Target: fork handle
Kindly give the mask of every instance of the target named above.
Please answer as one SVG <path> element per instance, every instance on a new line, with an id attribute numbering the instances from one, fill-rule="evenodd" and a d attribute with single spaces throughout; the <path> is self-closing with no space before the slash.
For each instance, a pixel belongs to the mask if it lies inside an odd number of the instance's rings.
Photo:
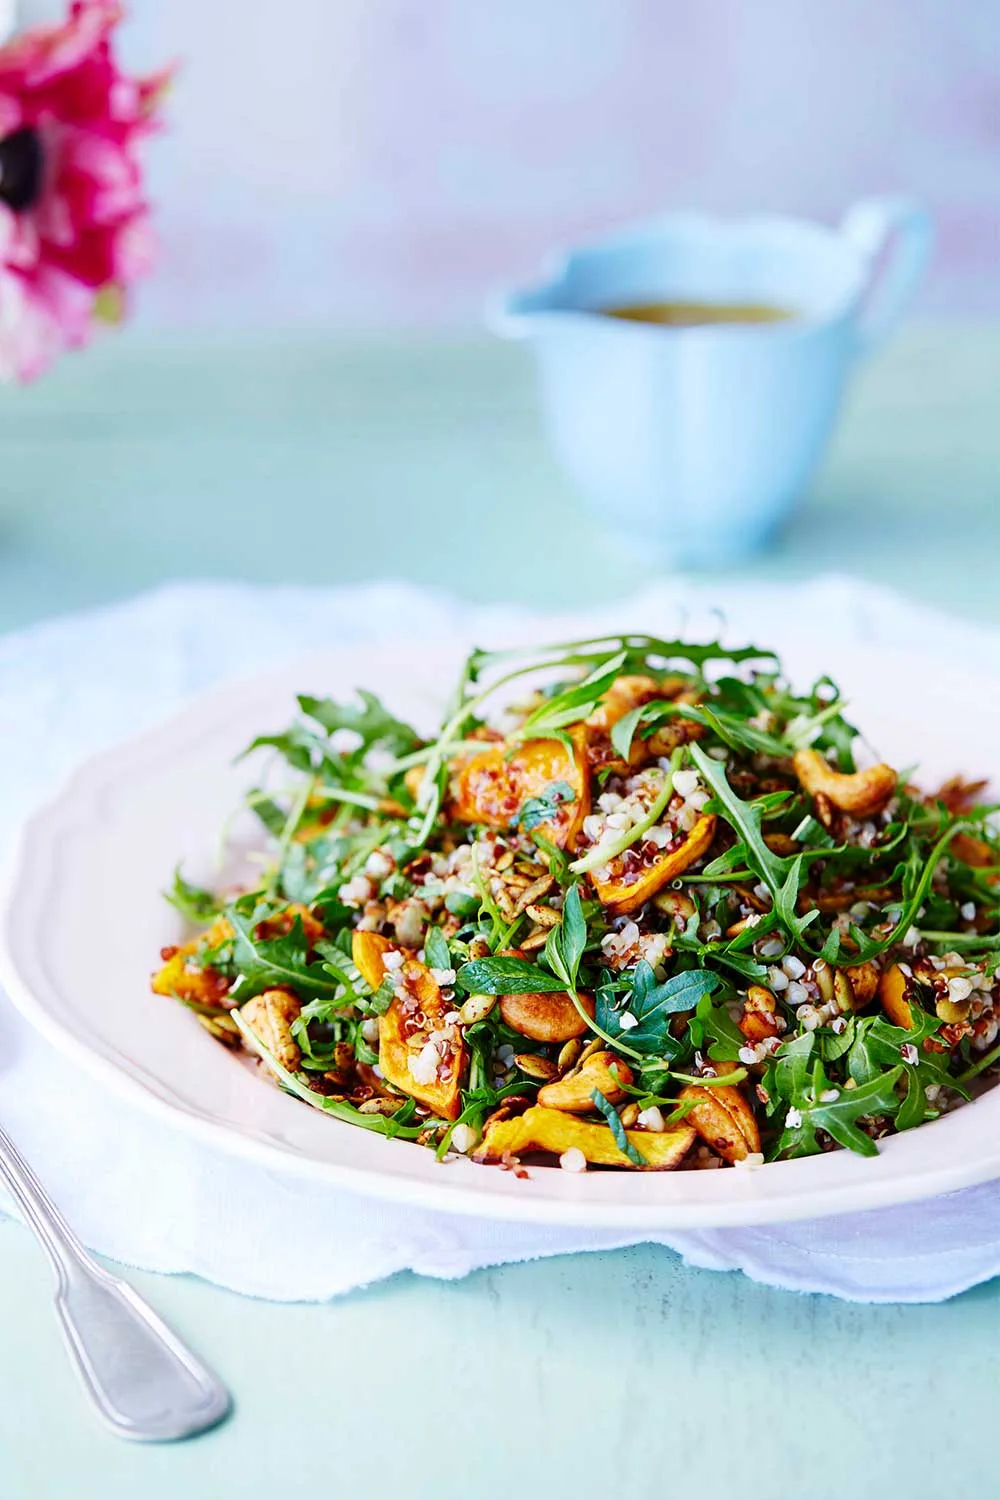
<path id="1" fill-rule="evenodd" d="M 87 1391 L 106 1425 L 118 1436 L 145 1441 L 168 1441 L 194 1435 L 218 1423 L 230 1410 L 230 1397 L 220 1382 L 132 1288 L 100 1267 L 83 1247 L 6 1133 L 0 1128 L 0 1175 L 50 1259 L 56 1278 L 56 1306 L 69 1351 Z"/>

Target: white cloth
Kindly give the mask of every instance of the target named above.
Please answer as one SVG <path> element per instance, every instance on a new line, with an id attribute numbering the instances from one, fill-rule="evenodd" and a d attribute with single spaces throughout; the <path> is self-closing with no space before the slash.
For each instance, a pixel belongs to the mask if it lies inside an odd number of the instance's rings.
<path id="1" fill-rule="evenodd" d="M 119 1100 L 52 1051 L 0 995 L 0 1117 L 88 1245 L 123 1262 L 163 1272 L 192 1272 L 243 1293 L 281 1300 L 324 1299 L 402 1270 L 454 1278 L 486 1265 L 631 1243 L 625 1233 L 491 1223 L 369 1200 L 257 1167 L 207 1147 Z M 556 638 L 570 627 L 565 619 L 540 625 L 514 609 L 475 609 L 402 585 L 387 584 L 330 590 L 199 584 L 170 586 L 122 605 L 41 625 L 0 640 L 0 856 L 16 824 L 81 758 L 162 718 L 209 684 L 326 645 L 395 638 L 491 641 L 536 630 Z M 697 1266 L 742 1270 L 760 1282 L 862 1301 L 937 1301 L 1000 1273 L 1000 1182 L 910 1207 L 783 1226 L 667 1234 L 661 1240 Z M 1000 635 L 925 611 L 879 590 L 833 577 L 802 586 L 731 587 L 722 599 L 694 585 L 665 585 L 614 609 L 587 613 L 586 626 L 674 626 L 722 606 L 732 626 L 763 644 L 787 632 L 788 611 L 858 641 L 926 649 L 944 659 L 997 662 Z"/>

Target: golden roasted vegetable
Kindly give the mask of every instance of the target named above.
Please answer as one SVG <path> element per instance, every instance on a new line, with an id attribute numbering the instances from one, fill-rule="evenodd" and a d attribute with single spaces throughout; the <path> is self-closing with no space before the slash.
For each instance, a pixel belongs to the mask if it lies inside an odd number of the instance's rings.
<path id="1" fill-rule="evenodd" d="M 716 826 L 716 815 L 710 814 L 699 817 L 693 828 L 678 848 L 654 855 L 649 862 L 634 872 L 622 862 L 621 857 L 610 861 L 610 879 L 599 881 L 592 872 L 591 877 L 598 899 L 612 913 L 618 915 L 634 911 L 706 853 L 712 843 Z"/>
<path id="2" fill-rule="evenodd" d="M 543 1106 L 573 1113 L 585 1113 L 596 1109 L 592 1096 L 596 1089 L 611 1103 L 617 1103 L 625 1097 L 625 1086 L 632 1084 L 633 1073 L 626 1063 L 609 1050 L 591 1053 L 574 1071 L 555 1081 L 547 1083 L 538 1091 L 538 1103 Z"/>
<path id="3" fill-rule="evenodd" d="M 230 982 L 224 975 L 209 966 L 201 966 L 194 960 L 199 953 L 219 946 L 233 937 L 233 929 L 227 919 L 221 916 L 216 918 L 207 930 L 182 945 L 163 949 L 160 956 L 164 959 L 163 966 L 152 976 L 151 987 L 154 993 L 177 998 L 193 1005 L 220 1006 L 230 987 Z"/>
<path id="4" fill-rule="evenodd" d="M 895 791 L 898 778 L 894 769 L 885 763 L 879 763 L 858 772 L 848 774 L 837 772 L 817 750 L 800 750 L 793 757 L 794 770 L 803 789 L 812 796 L 825 796 L 833 806 L 858 818 L 868 817 L 882 810 Z"/>
<path id="5" fill-rule="evenodd" d="M 743 1010 L 738 1022 L 739 1027 L 745 1037 L 753 1044 L 780 1034 L 780 1028 L 778 1023 L 777 1006 L 773 993 L 762 985 L 751 985 L 748 990 Z"/>
<path id="6" fill-rule="evenodd" d="M 352 936 L 352 959 L 363 979 L 373 991 L 378 989 L 385 975 L 384 954 L 389 950 L 398 948 L 391 940 L 377 933 L 366 931 L 355 931 Z"/>
<path id="7" fill-rule="evenodd" d="M 504 829 L 514 825 L 527 801 L 545 796 L 559 782 L 571 788 L 572 800 L 567 799 L 550 818 L 535 825 L 539 833 L 559 848 L 574 849 L 581 825 L 590 810 L 590 779 L 586 756 L 587 727 L 580 725 L 568 732 L 574 749 L 571 754 L 562 742 L 552 739 L 530 740 L 510 752 L 504 744 L 494 745 L 456 763 L 453 769 L 451 815 L 459 821 Z"/>
<path id="8" fill-rule="evenodd" d="M 563 1111 L 535 1105 L 519 1116 L 491 1121 L 473 1159 L 483 1162 L 498 1162 L 535 1151 L 542 1151 L 560 1155 L 573 1148 L 579 1149 L 590 1164 L 636 1169 L 636 1164 L 618 1148 L 609 1126 L 581 1120 Z M 695 1131 L 683 1124 L 676 1129 L 658 1133 L 650 1131 L 626 1131 L 627 1140 L 645 1158 L 646 1170 L 669 1170 L 679 1166 L 695 1138 Z"/>
<path id="9" fill-rule="evenodd" d="M 427 967 L 381 936 L 367 932 L 355 932 L 352 939 L 352 957 L 359 971 L 372 989 L 377 989 L 386 973 L 385 955 L 390 949 L 403 956 L 398 990 L 386 1013 L 379 1018 L 379 1066 L 387 1082 L 428 1107 L 438 1118 L 455 1119 L 461 1109 L 460 1088 L 466 1059 L 460 1026 L 445 1019 L 453 1007 L 442 998 L 440 987 Z"/>
<path id="10" fill-rule="evenodd" d="M 298 1068 L 301 1058 L 300 1049 L 292 1035 L 291 1026 L 301 1013 L 301 1003 L 290 990 L 272 989 L 252 998 L 240 1008 L 240 1014 L 254 1035 L 283 1068 L 291 1072 Z"/>
<path id="11" fill-rule="evenodd" d="M 541 1043 L 562 1043 L 584 1035 L 589 1028 L 567 992 L 531 992 L 505 995 L 500 998 L 500 1012 L 505 1023 L 520 1034 Z M 593 1018 L 594 1002 L 589 995 L 581 994 L 577 997 L 587 1017 Z"/>
<path id="12" fill-rule="evenodd" d="M 760 1150 L 761 1146 L 759 1129 L 751 1108 L 738 1089 L 732 1086 L 710 1087 L 687 1085 L 679 1094 L 681 1100 L 694 1100 L 694 1106 L 686 1117 L 701 1137 L 726 1161 L 732 1163 Z"/>
<path id="13" fill-rule="evenodd" d="M 913 1020 L 909 997 L 910 981 L 899 964 L 894 964 L 882 974 L 878 988 L 879 999 L 886 1014 L 895 1025 L 907 1029 L 912 1029 Z"/>

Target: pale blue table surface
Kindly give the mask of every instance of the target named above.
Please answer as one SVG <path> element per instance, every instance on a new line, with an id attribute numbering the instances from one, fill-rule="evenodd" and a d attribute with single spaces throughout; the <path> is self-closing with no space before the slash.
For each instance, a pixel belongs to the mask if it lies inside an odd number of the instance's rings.
<path id="1" fill-rule="evenodd" d="M 510 1267 L 443 1284 L 406 1276 L 323 1307 L 256 1304 L 190 1279 L 135 1274 L 135 1281 L 233 1385 L 238 1408 L 227 1427 L 184 1446 L 138 1449 L 105 1437 L 92 1421 L 61 1352 L 45 1263 L 23 1228 L 0 1223 L 0 1500 L 167 1500 L 301 1496 L 484 1500 L 502 1496 L 812 1499 L 997 1493 L 993 1438 L 1000 1391 L 1000 1282 L 938 1307 L 868 1308 L 764 1289 L 740 1277 L 687 1270 L 669 1252 L 648 1248 Z M 578 511 L 545 450 L 522 353 L 480 341 L 440 343 L 306 339 L 155 345 L 129 333 L 73 361 L 30 392 L 5 392 L 0 413 L 0 627 L 115 598 L 178 575 L 328 583 L 394 575 L 484 598 L 556 605 L 620 596 L 650 575 Z M 1000 332 L 922 328 L 907 333 L 858 380 L 827 463 L 798 515 L 756 570 L 775 579 L 845 568 L 974 617 L 1000 619 Z"/>

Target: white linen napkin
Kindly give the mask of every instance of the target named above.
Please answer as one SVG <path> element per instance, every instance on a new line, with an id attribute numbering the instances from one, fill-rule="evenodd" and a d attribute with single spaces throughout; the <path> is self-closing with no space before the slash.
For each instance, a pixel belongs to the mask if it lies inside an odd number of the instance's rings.
<path id="1" fill-rule="evenodd" d="M 210 685 L 320 647 L 398 638 L 492 643 L 502 637 L 559 636 L 576 629 L 620 629 L 622 620 L 670 632 L 723 608 L 732 630 L 764 643 L 786 636 L 789 614 L 804 631 L 811 620 L 849 640 L 922 649 L 940 659 L 994 665 L 1000 657 L 1000 633 L 951 620 L 868 586 L 830 576 L 805 585 L 741 585 L 719 592 L 688 584 L 662 585 L 611 609 L 543 622 L 511 609 L 473 609 L 405 585 L 383 584 L 341 589 L 264 588 L 214 583 L 169 586 L 122 605 L 44 624 L 0 640 L 0 858 L 17 824 L 84 757 L 155 722 Z M 162 1272 L 192 1272 L 242 1293 L 280 1300 L 321 1300 L 403 1270 L 455 1278 L 486 1265 L 635 1243 L 627 1233 L 493 1223 L 380 1202 L 257 1167 L 202 1144 L 110 1094 L 35 1035 L 0 994 L 0 1117 L 88 1245 L 120 1261 Z M 872 1302 L 938 1301 L 1000 1273 L 1000 1182 L 917 1205 L 781 1226 L 667 1234 L 656 1238 L 695 1265 L 743 1272 L 772 1285 Z"/>

